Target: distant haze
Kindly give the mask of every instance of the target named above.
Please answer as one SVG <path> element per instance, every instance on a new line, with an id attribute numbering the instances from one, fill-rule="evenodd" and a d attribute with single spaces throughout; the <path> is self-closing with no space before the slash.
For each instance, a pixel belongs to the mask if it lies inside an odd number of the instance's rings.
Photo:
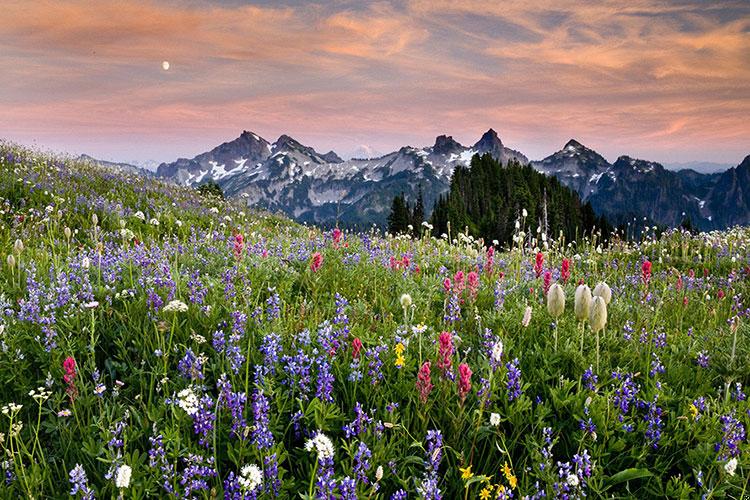
<path id="1" fill-rule="evenodd" d="M 572 137 L 612 160 L 622 154 L 667 163 L 698 161 L 737 165 L 750 151 L 750 2 L 739 0 L 706 2 L 702 0 L 511 0 L 500 2 L 470 0 L 338 1 L 334 2 L 167 0 L 64 0 L 52 2 L 5 0 L 0 33 L 0 136 L 18 142 L 121 161 L 169 161 L 203 152 L 249 128 L 270 139 L 286 133 L 320 151 L 355 152 L 363 144 L 384 154 L 404 145 L 431 145 L 438 134 L 449 134 L 463 144 L 471 144 L 489 127 L 496 129 L 505 144 L 538 160 L 558 150 Z"/>

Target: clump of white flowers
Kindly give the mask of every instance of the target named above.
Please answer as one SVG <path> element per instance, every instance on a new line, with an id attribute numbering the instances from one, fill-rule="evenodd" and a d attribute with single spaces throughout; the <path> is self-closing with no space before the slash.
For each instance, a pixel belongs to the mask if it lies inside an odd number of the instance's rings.
<path id="1" fill-rule="evenodd" d="M 260 468 L 254 464 L 249 464 L 242 467 L 238 480 L 239 483 L 242 489 L 247 492 L 252 492 L 262 485 L 263 474 Z"/>
<path id="2" fill-rule="evenodd" d="M 171 300 L 167 305 L 162 308 L 163 312 L 187 312 L 188 308 L 187 304 L 179 300 Z"/>
<path id="3" fill-rule="evenodd" d="M 318 460 L 321 460 L 334 457 L 334 447 L 332 441 L 324 434 L 320 431 L 317 431 L 315 435 L 305 443 L 305 450 L 310 451 L 316 450 Z"/>
<path id="4" fill-rule="evenodd" d="M 132 472 L 132 468 L 129 466 L 124 464 L 118 467 L 115 479 L 115 484 L 117 488 L 128 488 L 129 486 Z"/>
<path id="5" fill-rule="evenodd" d="M 188 387 L 189 388 L 184 389 L 177 394 L 178 401 L 177 399 L 178 406 L 184 410 L 187 414 L 191 416 L 198 412 L 199 406 L 199 399 L 195 394 L 192 388 Z"/>

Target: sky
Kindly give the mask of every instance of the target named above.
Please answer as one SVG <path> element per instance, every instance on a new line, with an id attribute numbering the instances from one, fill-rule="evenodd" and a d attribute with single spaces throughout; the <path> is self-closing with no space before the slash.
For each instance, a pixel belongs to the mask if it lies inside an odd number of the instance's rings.
<path id="1" fill-rule="evenodd" d="M 195 155 L 250 130 L 272 141 L 284 133 L 320 151 L 334 150 L 345 157 L 365 146 L 385 154 L 404 145 L 431 146 L 436 136 L 444 133 L 469 146 L 489 128 L 495 128 L 504 144 L 538 160 L 555 152 L 573 137 L 613 161 L 622 154 L 665 163 L 708 161 L 737 165 L 750 151 L 750 5 L 749 1 L 657 0 L 507 0 L 501 1 L 443 0 L 291 2 L 285 1 L 242 2 L 238 1 L 4 0 L 0 25 L 0 138 L 55 151 L 90 154 L 101 159 L 124 161 L 167 161 Z"/>

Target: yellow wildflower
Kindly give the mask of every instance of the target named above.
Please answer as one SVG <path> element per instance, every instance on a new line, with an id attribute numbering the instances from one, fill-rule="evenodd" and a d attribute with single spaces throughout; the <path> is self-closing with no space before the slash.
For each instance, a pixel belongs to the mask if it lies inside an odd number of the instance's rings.
<path id="1" fill-rule="evenodd" d="M 395 366 L 396 366 L 400 368 L 404 366 L 405 362 L 405 358 L 401 355 L 397 355 L 397 357 L 395 361 Z"/>
<path id="2" fill-rule="evenodd" d="M 400 342 L 396 344 L 395 349 L 397 356 L 399 356 L 403 354 L 405 350 L 404 344 Z"/>
<path id="3" fill-rule="evenodd" d="M 462 474 L 462 479 L 466 480 L 469 479 L 475 475 L 471 472 L 472 465 L 468 465 L 470 466 L 463 468 L 459 468 Z"/>
<path id="4" fill-rule="evenodd" d="M 517 485 L 517 479 L 515 475 L 514 475 L 507 462 L 505 462 L 503 468 L 503 472 L 510 485 L 512 489 L 515 489 Z"/>
<path id="5" fill-rule="evenodd" d="M 694 419 L 697 417 L 698 413 L 698 408 L 693 404 L 691 404 L 689 408 L 689 411 L 693 419 Z"/>
<path id="6" fill-rule="evenodd" d="M 511 475 L 508 479 L 510 485 L 512 489 L 515 489 L 517 485 L 517 479 L 515 475 Z"/>
<path id="7" fill-rule="evenodd" d="M 480 495 L 479 493 L 480 500 L 487 500 L 490 498 L 491 494 L 489 487 L 485 487 L 485 488 L 481 490 Z"/>

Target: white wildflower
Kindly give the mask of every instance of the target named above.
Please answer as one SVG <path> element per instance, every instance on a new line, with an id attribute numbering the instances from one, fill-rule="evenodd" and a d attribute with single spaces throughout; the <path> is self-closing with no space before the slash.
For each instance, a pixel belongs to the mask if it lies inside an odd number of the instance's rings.
<path id="1" fill-rule="evenodd" d="M 566 479 L 567 484 L 572 487 L 574 488 L 578 486 L 579 484 L 579 479 L 577 475 L 573 474 L 569 474 Z"/>
<path id="2" fill-rule="evenodd" d="M 334 457 L 334 447 L 332 441 L 324 434 L 320 431 L 317 431 L 313 437 L 306 442 L 305 447 L 306 451 L 312 451 L 313 449 L 316 451 L 318 460 Z"/>
<path id="3" fill-rule="evenodd" d="M 490 417 L 490 421 L 489 419 L 491 425 L 496 427 L 500 425 L 501 421 L 501 417 L 500 414 L 496 413 L 491 413 Z"/>
<path id="4" fill-rule="evenodd" d="M 503 349 L 503 344 L 501 340 L 498 340 L 493 346 L 491 355 L 493 360 L 497 363 L 500 363 L 502 359 Z"/>
<path id="5" fill-rule="evenodd" d="M 163 312 L 187 312 L 188 308 L 187 304 L 179 300 L 171 300 L 167 305 L 163 307 Z"/>
<path id="6" fill-rule="evenodd" d="M 242 467 L 238 481 L 243 490 L 248 492 L 252 492 L 262 484 L 263 474 L 260 468 L 254 464 L 249 464 Z"/>
<path id="7" fill-rule="evenodd" d="M 199 407 L 199 400 L 193 391 L 189 386 L 188 388 L 184 389 L 177 394 L 178 400 L 178 404 L 187 414 L 192 416 L 198 411 Z"/>
<path id="8" fill-rule="evenodd" d="M 724 469 L 727 474 L 731 476 L 734 476 L 738 463 L 738 461 L 736 457 L 730 460 L 724 465 Z"/>
<path id="9" fill-rule="evenodd" d="M 129 486 L 132 472 L 132 468 L 125 464 L 118 467 L 115 480 L 115 484 L 117 488 L 128 488 Z"/>
<path id="10" fill-rule="evenodd" d="M 141 211 L 137 211 L 134 215 L 134 216 L 142 221 L 145 221 L 145 214 Z"/>

